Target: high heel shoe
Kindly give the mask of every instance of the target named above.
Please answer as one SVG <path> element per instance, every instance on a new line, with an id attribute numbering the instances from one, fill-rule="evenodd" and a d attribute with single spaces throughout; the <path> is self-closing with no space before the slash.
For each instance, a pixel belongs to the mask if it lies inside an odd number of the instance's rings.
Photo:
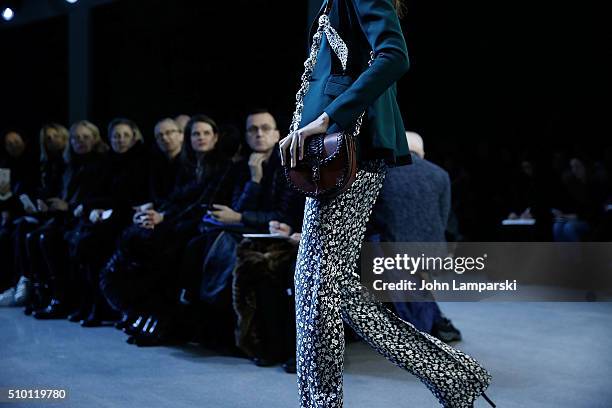
<path id="1" fill-rule="evenodd" d="M 497 406 L 492 402 L 494 401 L 491 401 L 487 395 L 483 392 L 482 395 L 485 400 L 494 408 Z"/>

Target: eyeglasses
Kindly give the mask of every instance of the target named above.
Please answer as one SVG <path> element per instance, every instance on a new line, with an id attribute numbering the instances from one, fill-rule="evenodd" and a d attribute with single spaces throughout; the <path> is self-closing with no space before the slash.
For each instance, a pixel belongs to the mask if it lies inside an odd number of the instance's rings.
<path id="1" fill-rule="evenodd" d="M 180 132 L 178 129 L 171 129 L 163 132 L 159 132 L 155 134 L 156 139 L 157 138 L 160 138 L 164 136 L 170 136 L 175 133 Z"/>
<path id="2" fill-rule="evenodd" d="M 253 126 L 251 126 L 246 130 L 247 134 L 253 135 L 257 134 L 260 129 L 263 134 L 268 134 L 273 131 L 277 129 L 273 127 L 268 125 L 262 125 L 261 127 Z"/>

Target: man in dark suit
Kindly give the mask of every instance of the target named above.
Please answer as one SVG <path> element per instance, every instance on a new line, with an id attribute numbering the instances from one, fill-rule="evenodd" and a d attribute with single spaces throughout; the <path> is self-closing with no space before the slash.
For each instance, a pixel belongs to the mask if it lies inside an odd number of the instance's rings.
<path id="1" fill-rule="evenodd" d="M 450 180 L 447 172 L 435 164 L 424 159 L 423 140 L 416 132 L 405 132 L 412 157 L 412 165 L 389 168 L 381 191 L 375 205 L 369 227 L 369 239 L 374 241 L 389 242 L 444 242 L 446 228 L 450 211 Z M 395 302 L 394 306 L 399 316 L 415 325 L 420 330 L 429 333 L 446 342 L 461 340 L 461 334 L 441 312 L 437 304 L 432 302 Z"/>

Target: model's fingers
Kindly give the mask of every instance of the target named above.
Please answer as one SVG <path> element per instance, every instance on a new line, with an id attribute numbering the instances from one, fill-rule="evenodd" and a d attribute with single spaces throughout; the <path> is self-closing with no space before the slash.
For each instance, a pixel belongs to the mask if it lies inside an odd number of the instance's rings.
<path id="1" fill-rule="evenodd" d="M 279 144 L 280 153 L 281 163 L 283 165 L 285 165 L 286 161 L 286 153 L 287 143 L 289 139 L 290 136 L 286 136 L 288 137 L 283 138 Z"/>
<path id="2" fill-rule="evenodd" d="M 292 157 L 293 167 L 297 166 L 299 151 L 300 138 L 299 133 L 296 132 L 294 135 L 294 141 L 292 145 L 292 149 L 291 154 L 292 152 Z"/>
<path id="3" fill-rule="evenodd" d="M 291 143 L 289 148 L 290 160 L 290 165 L 291 167 L 295 167 L 295 161 L 294 152 L 297 146 L 296 133 L 293 133 L 292 136 Z"/>
<path id="4" fill-rule="evenodd" d="M 302 160 L 303 158 L 304 146 L 305 136 L 306 138 L 305 132 L 301 131 L 303 132 L 298 132 L 299 136 L 299 159 Z"/>

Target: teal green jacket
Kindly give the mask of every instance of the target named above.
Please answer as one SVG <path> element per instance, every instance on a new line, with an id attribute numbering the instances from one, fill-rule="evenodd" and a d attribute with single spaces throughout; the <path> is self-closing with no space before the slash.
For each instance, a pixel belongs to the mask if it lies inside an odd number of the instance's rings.
<path id="1" fill-rule="evenodd" d="M 330 22 L 347 45 L 349 52 L 347 68 L 343 73 L 340 62 L 324 36 L 311 78 L 308 91 L 304 98 L 304 107 L 300 127 L 305 126 L 326 111 L 331 119 L 328 133 L 348 129 L 362 112 L 366 110 L 358 144 L 358 161 L 362 161 L 383 158 L 391 167 L 412 163 L 406 138 L 404 126 L 396 98 L 397 90 L 396 83 L 410 67 L 406 44 L 392 0 L 334 0 L 329 16 Z M 318 15 L 310 28 L 310 40 L 318 26 Z M 368 67 L 371 49 L 376 55 L 373 64 Z M 325 2 L 319 13 L 324 10 Z"/>

